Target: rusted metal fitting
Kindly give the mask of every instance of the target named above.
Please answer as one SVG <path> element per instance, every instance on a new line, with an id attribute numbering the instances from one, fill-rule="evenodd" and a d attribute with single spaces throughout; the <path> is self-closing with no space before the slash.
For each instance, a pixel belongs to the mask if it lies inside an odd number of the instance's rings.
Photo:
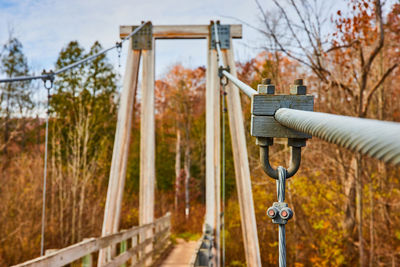
<path id="1" fill-rule="evenodd" d="M 262 83 L 257 86 L 257 90 L 259 94 L 267 94 L 271 95 L 275 94 L 275 85 L 271 84 L 271 79 L 265 78 L 263 80 L 262 78 Z"/>
<path id="2" fill-rule="evenodd" d="M 296 79 L 294 82 L 294 84 L 290 86 L 290 94 L 293 95 L 306 95 L 306 87 L 307 86 L 303 85 L 303 79 Z"/>

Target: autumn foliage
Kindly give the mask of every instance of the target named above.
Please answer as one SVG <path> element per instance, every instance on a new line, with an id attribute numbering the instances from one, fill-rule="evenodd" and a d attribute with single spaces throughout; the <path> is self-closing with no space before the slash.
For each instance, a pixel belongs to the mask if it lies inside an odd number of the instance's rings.
<path id="1" fill-rule="evenodd" d="M 303 149 L 302 165 L 298 173 L 287 182 L 286 200 L 296 215 L 287 225 L 287 266 L 400 266 L 400 171 L 398 167 L 361 156 L 314 138 Z M 350 0 L 347 9 L 335 11 L 330 17 L 333 27 L 326 40 L 319 39 L 316 33 L 311 33 L 309 46 L 298 47 L 293 51 L 283 43 L 279 46 L 279 37 L 268 24 L 264 30 L 267 44 L 264 50 L 248 61 L 237 63 L 238 77 L 254 88 L 265 78 L 271 78 L 278 94 L 288 94 L 290 84 L 297 78 L 303 78 L 309 93 L 315 96 L 315 111 L 400 122 L 400 4 L 386 5 L 383 12 L 378 0 Z M 104 57 L 64 76 L 56 83 L 50 103 L 50 131 L 47 214 L 45 248 L 62 248 L 86 238 L 100 236 L 115 130 L 118 94 L 115 70 Z M 185 238 L 198 237 L 203 227 L 205 207 L 205 67 L 189 68 L 176 63 L 155 83 L 156 131 L 156 218 L 171 210 L 173 234 Z M 13 264 L 39 256 L 43 157 L 44 147 L 44 120 L 15 110 L 6 110 L 5 96 L 2 92 L 0 111 L 0 149 L 0 266 Z M 259 162 L 258 148 L 248 131 L 250 124 L 250 99 L 241 94 L 251 175 L 255 211 L 263 266 L 276 266 L 278 261 L 278 229 L 264 213 L 276 199 L 276 182 L 265 175 Z M 225 214 L 227 266 L 246 266 L 228 120 L 226 120 L 226 209 Z M 140 114 L 141 110 L 139 92 L 135 106 L 120 229 L 125 229 L 138 224 Z M 97 41 L 87 53 L 77 42 L 70 42 L 60 53 L 56 66 L 61 67 L 98 51 L 101 47 Z M 272 147 L 271 160 L 274 166 L 288 166 L 290 152 L 286 140 L 277 139 Z M 3 92 L 18 92 L 17 88 L 2 88 Z M 303 30 L 312 29 L 307 19 Z"/>

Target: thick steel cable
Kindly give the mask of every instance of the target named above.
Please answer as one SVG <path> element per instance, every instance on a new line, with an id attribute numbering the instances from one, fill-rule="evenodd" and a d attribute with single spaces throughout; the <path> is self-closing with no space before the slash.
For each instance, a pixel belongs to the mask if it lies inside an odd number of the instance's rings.
<path id="1" fill-rule="evenodd" d="M 391 122 L 329 114 L 325 113 L 295 110 L 286 108 L 281 108 L 276 111 L 275 118 L 279 123 L 285 126 L 317 137 L 329 142 L 360 153 L 383 161 L 387 163 L 400 164 L 400 123 Z"/>
<path id="2" fill-rule="evenodd" d="M 278 225 L 279 229 L 279 267 L 286 267 L 286 247 L 285 228 L 285 224 L 280 224 Z M 282 167 L 280 166 L 276 169 L 278 169 L 279 178 L 276 182 L 277 186 L 277 192 L 278 202 L 284 202 L 285 200 L 285 187 L 286 175 L 287 171 Z"/>
<path id="3" fill-rule="evenodd" d="M 48 80 L 61 73 L 80 65 L 86 62 L 94 59 L 101 55 L 102 55 L 113 49 L 120 48 L 124 42 L 128 40 L 134 35 L 140 31 L 143 27 L 149 23 L 149 21 L 144 23 L 139 26 L 126 37 L 119 42 L 118 42 L 113 46 L 109 48 L 103 50 L 93 55 L 66 66 L 52 73 L 44 74 L 36 76 L 25 76 L 6 78 L 4 79 L 0 79 L 0 83 L 10 82 L 23 81 L 40 79 L 44 80 Z"/>

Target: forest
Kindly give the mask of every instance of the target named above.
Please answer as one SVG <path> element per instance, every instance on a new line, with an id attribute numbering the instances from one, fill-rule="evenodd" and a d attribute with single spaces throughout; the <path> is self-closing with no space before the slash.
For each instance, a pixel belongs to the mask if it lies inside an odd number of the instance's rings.
<path id="1" fill-rule="evenodd" d="M 49 249 L 66 247 L 89 237 L 97 237 L 101 234 L 117 117 L 120 77 L 108 58 L 103 55 L 63 74 L 56 79 L 48 97 L 40 82 L 1 83 L 0 91 L 0 267 L 15 264 L 40 256 L 42 196 L 45 137 L 45 112 L 48 99 L 49 125 L 45 248 Z M 276 10 L 274 14 L 259 5 L 260 23 L 253 26 L 263 38 L 263 49 L 250 60 L 236 63 L 239 79 L 254 88 L 265 78 L 271 78 L 278 94 L 287 94 L 295 79 L 303 79 L 309 93 L 315 96 L 315 110 L 329 113 L 400 122 L 400 3 L 375 0 L 349 0 L 347 10 L 330 10 L 326 17 L 309 1 L 289 1 L 289 8 L 282 8 L 281 1 L 273 0 Z M 288 266 L 400 266 L 400 168 L 360 155 L 313 137 L 303 149 L 301 167 L 298 173 L 287 181 L 287 201 L 295 215 L 286 227 Z M 175 237 L 197 240 L 201 236 L 205 206 L 205 66 L 190 68 L 175 63 L 155 84 L 156 130 L 156 217 L 172 211 L 172 230 Z M 250 99 L 241 95 L 261 256 L 263 266 L 276 266 L 278 259 L 278 229 L 266 215 L 266 211 L 276 199 L 276 184 L 263 171 L 259 161 L 259 149 L 250 133 Z M 225 138 L 226 156 L 225 229 L 227 266 L 246 266 L 230 136 L 228 129 Z M 138 92 L 134 104 L 134 114 L 120 229 L 126 229 L 138 224 L 139 189 L 140 123 L 141 101 Z M 16 36 L 10 35 L 0 49 L 0 73 L 2 77 L 29 75 L 32 70 L 22 44 Z M 104 47 L 97 41 L 87 50 L 77 41 L 70 41 L 60 51 L 54 66 L 57 69 L 94 54 Z M 278 139 L 272 148 L 271 161 L 275 166 L 288 166 L 289 150 L 286 140 Z M 40 100 L 34 96 L 39 89 L 44 93 Z M 327 19 L 331 27 L 323 26 Z M 224 125 L 229 129 L 227 118 Z"/>

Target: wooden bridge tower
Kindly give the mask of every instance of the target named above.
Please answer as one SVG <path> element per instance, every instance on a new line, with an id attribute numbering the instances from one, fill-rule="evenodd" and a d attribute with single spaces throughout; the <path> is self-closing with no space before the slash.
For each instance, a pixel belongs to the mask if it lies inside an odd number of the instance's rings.
<path id="1" fill-rule="evenodd" d="M 213 229 L 216 242 L 216 266 L 220 265 L 219 249 L 221 204 L 220 197 L 220 101 L 220 81 L 218 75 L 217 52 L 212 48 L 211 25 L 166 25 L 154 26 L 150 24 L 144 27 L 130 42 L 118 113 L 118 117 L 104 218 L 102 236 L 117 232 L 119 227 L 122 200 L 126 174 L 134 100 L 137 89 L 140 60 L 142 56 L 142 75 L 141 94 L 142 98 L 141 113 L 140 172 L 139 225 L 154 222 L 155 153 L 155 109 L 154 105 L 155 59 L 155 39 L 207 39 L 208 47 L 206 81 L 206 213 L 205 224 Z M 248 266 L 261 266 L 256 223 L 254 212 L 246 144 L 242 111 L 240 101 L 239 90 L 231 82 L 228 86 L 227 102 L 229 117 L 230 130 L 232 141 L 236 181 L 239 197 L 243 236 L 246 258 Z M 233 55 L 232 38 L 242 38 L 242 25 L 223 25 L 227 30 L 227 46 L 223 51 L 225 63 L 230 66 L 231 73 L 236 76 L 236 69 Z M 137 26 L 120 26 L 120 38 L 128 36 Z M 112 252 L 103 250 L 100 254 L 99 264 L 105 263 L 107 257 L 111 257 Z"/>

